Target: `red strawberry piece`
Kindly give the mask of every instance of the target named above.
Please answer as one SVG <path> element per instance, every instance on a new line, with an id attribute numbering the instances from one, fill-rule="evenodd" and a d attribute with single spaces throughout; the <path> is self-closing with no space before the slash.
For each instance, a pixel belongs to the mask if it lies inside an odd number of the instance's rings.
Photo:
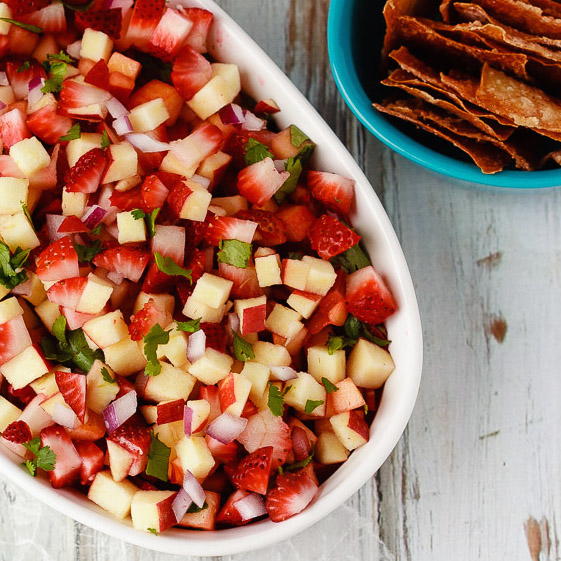
<path id="1" fill-rule="evenodd" d="M 99 316 L 108 311 L 105 307 L 100 313 L 96 314 L 92 314 L 82 313 L 67 307 L 61 307 L 61 312 L 64 316 L 67 322 L 68 329 L 73 330 L 83 327 L 84 324 L 92 319 Z"/>
<path id="2" fill-rule="evenodd" d="M 325 326 L 332 325 L 340 326 L 344 324 L 348 314 L 347 305 L 345 298 L 345 274 L 340 272 L 334 285 L 328 293 L 322 298 L 318 307 L 308 322 L 306 326 L 311 335 L 318 334 Z"/>
<path id="3" fill-rule="evenodd" d="M 62 85 L 60 96 L 60 108 L 71 112 L 72 109 L 80 108 L 95 104 L 104 104 L 111 96 L 108 92 L 90 84 L 74 81 L 76 80 L 65 80 Z"/>
<path id="4" fill-rule="evenodd" d="M 3 364 L 24 350 L 31 345 L 31 338 L 22 315 L 0 325 L 0 364 Z"/>
<path id="5" fill-rule="evenodd" d="M 33 389 L 29 386 L 25 386 L 22 388 L 16 389 L 15 390 L 11 384 L 7 384 L 6 388 L 6 392 L 8 396 L 12 397 L 20 402 L 25 405 L 31 402 L 37 395 Z"/>
<path id="6" fill-rule="evenodd" d="M 102 31 L 114 39 L 120 39 L 122 16 L 122 10 L 119 8 L 109 8 L 111 9 L 88 10 L 75 12 L 75 20 L 77 27 L 83 30 L 90 28 L 98 31 Z"/>
<path id="7" fill-rule="evenodd" d="M 79 441 L 75 443 L 75 447 L 81 459 L 80 478 L 80 483 L 83 485 L 88 485 L 92 483 L 96 474 L 103 469 L 105 456 L 104 452 L 93 442 L 89 441 Z"/>
<path id="8" fill-rule="evenodd" d="M 32 439 L 32 434 L 31 430 L 26 422 L 20 420 L 16 420 L 8 425 L 4 430 L 1 435 L 5 439 L 16 444 L 22 444 Z"/>
<path id="9" fill-rule="evenodd" d="M 18 16 L 39 10 L 49 5 L 50 0 L 7 0 L 7 3 L 10 7 L 12 11 L 12 16 Z"/>
<path id="10" fill-rule="evenodd" d="M 224 328 L 221 324 L 213 323 L 202 323 L 200 327 L 205 332 L 206 338 L 206 345 L 220 352 L 225 352 L 227 344 L 227 334 Z"/>
<path id="11" fill-rule="evenodd" d="M 254 266 L 249 266 L 245 268 L 240 268 L 224 263 L 219 263 L 219 271 L 221 276 L 233 282 L 231 294 L 234 298 L 252 298 L 260 296 L 265 293 L 259 285 L 256 270 Z"/>
<path id="12" fill-rule="evenodd" d="M 238 240 L 248 243 L 252 243 L 258 225 L 256 222 L 242 219 L 230 216 L 218 216 L 214 215 L 208 221 L 208 226 L 205 235 L 205 240 L 210 244 L 216 246 L 223 240 Z"/>
<path id="13" fill-rule="evenodd" d="M 259 410 L 251 400 L 248 400 L 244 406 L 244 408 L 242 412 L 241 417 L 248 418 L 258 413 Z"/>
<path id="14" fill-rule="evenodd" d="M 306 178 L 308 187 L 311 191 L 313 197 L 320 201 L 329 208 L 348 216 L 354 200 L 354 181 L 336 174 L 326 172 L 314 171 L 309 171 Z"/>
<path id="15" fill-rule="evenodd" d="M 109 86 L 109 69 L 105 60 L 101 59 L 95 63 L 85 76 L 85 82 L 93 85 L 99 88 L 107 90 Z"/>
<path id="16" fill-rule="evenodd" d="M 247 165 L 245 158 L 247 144 L 250 138 L 252 138 L 263 144 L 270 149 L 271 142 L 275 135 L 276 134 L 264 129 L 263 131 L 239 131 L 235 132 L 229 136 L 223 150 L 225 152 L 232 156 L 236 168 L 240 169 L 246 167 Z"/>
<path id="17" fill-rule="evenodd" d="M 234 505 L 235 502 L 248 496 L 250 493 L 243 490 L 236 490 L 233 494 L 229 496 L 216 518 L 216 522 L 218 523 L 236 526 L 244 525 L 244 523 L 240 514 Z"/>
<path id="18" fill-rule="evenodd" d="M 57 232 L 61 234 L 80 233 L 86 233 L 90 231 L 77 216 L 69 216 L 64 218 L 59 227 Z"/>
<path id="19" fill-rule="evenodd" d="M 212 78 L 212 68 L 210 62 L 203 56 L 187 45 L 179 54 L 173 64 L 171 76 L 172 82 L 183 98 L 188 101 Z"/>
<path id="20" fill-rule="evenodd" d="M 163 327 L 167 326 L 171 320 L 171 317 L 159 308 L 153 299 L 149 299 L 144 305 L 142 309 L 132 315 L 128 329 L 132 340 L 139 341 L 146 335 L 154 325 L 158 324 Z"/>
<path id="21" fill-rule="evenodd" d="M 79 420 L 83 423 L 86 415 L 86 376 L 82 374 L 67 372 L 55 371 L 55 377 L 56 383 L 65 401 L 76 414 Z"/>
<path id="22" fill-rule="evenodd" d="M 69 435 L 73 441 L 96 441 L 104 437 L 106 432 L 106 429 L 102 415 L 96 413 L 88 409 L 87 419 L 88 420 L 80 424 L 73 429 L 68 431 Z"/>
<path id="23" fill-rule="evenodd" d="M 280 522 L 289 518 L 297 514 L 306 508 L 317 494 L 318 486 L 309 476 L 306 471 L 301 470 L 296 472 L 283 474 L 277 477 L 275 488 L 268 493 L 266 500 L 266 508 L 270 517 L 273 522 Z"/>
<path id="24" fill-rule="evenodd" d="M 207 36 L 214 17 L 213 13 L 207 10 L 199 8 L 184 8 L 180 10 L 189 20 L 193 22 L 193 26 L 187 38 L 187 44 L 200 53 L 207 53 Z"/>
<path id="25" fill-rule="evenodd" d="M 278 190 L 290 176 L 290 172 L 279 172 L 276 168 L 271 158 L 267 158 L 246 167 L 239 172 L 237 180 L 237 187 L 240 194 L 256 205 L 262 205 L 269 201 Z"/>
<path id="26" fill-rule="evenodd" d="M 116 379 L 119 386 L 119 392 L 116 397 L 117 398 L 121 397 L 127 393 L 131 391 L 135 391 L 135 387 L 133 383 L 126 378 L 121 376 L 116 376 Z"/>
<path id="27" fill-rule="evenodd" d="M 27 98 L 29 91 L 29 82 L 35 78 L 45 78 L 46 74 L 45 69 L 33 60 L 30 64 L 29 68 L 22 69 L 22 66 L 21 62 L 6 62 L 6 72 L 11 86 L 14 92 L 16 99 L 23 99 Z"/>
<path id="28" fill-rule="evenodd" d="M 285 226 L 285 231 L 289 241 L 296 242 L 301 242 L 306 239 L 309 231 L 315 219 L 315 217 L 306 205 L 291 205 L 283 208 L 276 213 L 277 217 L 282 220 Z"/>
<path id="29" fill-rule="evenodd" d="M 157 175 L 149 175 L 144 180 L 140 189 L 141 199 L 142 197 L 143 208 L 149 211 L 162 207 L 169 193 L 168 189 L 158 177 Z"/>
<path id="30" fill-rule="evenodd" d="M 145 469 L 147 462 L 151 439 L 150 436 L 150 429 L 139 415 L 136 414 L 106 437 L 126 450 L 135 458 L 129 472 L 130 475 L 137 475 Z"/>
<path id="31" fill-rule="evenodd" d="M 9 148 L 20 141 L 32 136 L 27 126 L 25 116 L 22 110 L 17 107 L 0 116 L 0 135 L 5 148 Z"/>
<path id="32" fill-rule="evenodd" d="M 397 310 L 397 305 L 393 296 L 382 278 L 371 265 L 353 273 L 347 277 L 346 292 L 347 290 L 346 298 L 348 311 L 360 320 L 369 324 L 375 325 L 383 322 Z"/>
<path id="33" fill-rule="evenodd" d="M 57 106 L 54 104 L 50 104 L 41 108 L 30 115 L 28 115 L 26 123 L 30 131 L 41 140 L 49 144 L 55 144 L 60 141 L 61 137 L 67 134 L 72 125 L 72 121 L 69 117 L 57 114 Z"/>
<path id="34" fill-rule="evenodd" d="M 105 151 L 100 148 L 94 148 L 81 156 L 75 165 L 69 171 L 66 176 L 66 190 L 69 192 L 94 193 L 99 187 L 103 174 L 107 165 L 107 157 Z"/>
<path id="35" fill-rule="evenodd" d="M 87 283 L 87 279 L 84 277 L 74 277 L 72 278 L 64 279 L 57 282 L 48 289 L 47 294 L 49 301 L 64 307 L 74 310 L 77 308 L 81 297 Z"/>
<path id="36" fill-rule="evenodd" d="M 272 114 L 280 112 L 280 108 L 274 100 L 269 98 L 269 99 L 262 100 L 257 103 L 254 109 L 254 113 L 261 113 Z"/>
<path id="37" fill-rule="evenodd" d="M 135 188 L 128 191 L 121 192 L 115 191 L 111 194 L 110 201 L 111 205 L 117 208 L 121 211 L 129 211 L 143 207 L 140 188 Z"/>
<path id="38" fill-rule="evenodd" d="M 199 278 L 201 278 L 205 271 L 206 255 L 205 251 L 196 248 L 193 252 L 190 260 L 187 267 L 191 272 L 192 282 L 193 286 Z"/>
<path id="39" fill-rule="evenodd" d="M 360 241 L 361 237 L 336 218 L 326 214 L 318 218 L 311 227 L 308 233 L 312 248 L 318 253 L 321 258 L 328 260 L 340 254 L 354 246 Z"/>
<path id="40" fill-rule="evenodd" d="M 183 181 L 177 181 L 174 185 L 170 191 L 168 198 L 168 203 L 172 212 L 173 212 L 174 216 L 179 217 L 186 200 L 193 192 Z"/>
<path id="41" fill-rule="evenodd" d="M 66 32 L 67 28 L 64 6 L 63 4 L 57 2 L 46 6 L 40 10 L 29 13 L 20 19 L 24 22 L 41 28 L 44 33 L 61 34 Z"/>
<path id="42" fill-rule="evenodd" d="M 150 41 L 150 51 L 165 60 L 172 60 L 179 51 L 193 27 L 193 23 L 174 9 L 167 8 L 154 31 Z"/>
<path id="43" fill-rule="evenodd" d="M 253 221 L 258 223 L 258 227 L 255 236 L 254 241 L 263 246 L 271 246 L 283 244 L 287 241 L 287 236 L 285 226 L 283 221 L 271 212 L 263 210 L 251 209 L 253 210 L 243 210 L 237 213 L 236 217 Z"/>
<path id="44" fill-rule="evenodd" d="M 162 293 L 169 292 L 172 288 L 175 281 L 175 277 L 167 275 L 161 271 L 160 271 L 155 262 L 150 265 L 142 285 L 142 291 L 149 293 Z"/>
<path id="45" fill-rule="evenodd" d="M 292 444 L 290 433 L 290 427 L 283 421 L 281 417 L 274 416 L 269 409 L 265 409 L 249 418 L 247 426 L 238 438 L 238 442 L 242 444 L 249 453 L 251 453 L 260 448 L 268 446 L 273 446 L 272 469 L 276 469 L 280 465 L 284 464 L 291 450 Z"/>
<path id="46" fill-rule="evenodd" d="M 41 280 L 50 281 L 56 281 L 68 278 L 76 277 L 79 275 L 78 256 L 75 250 L 70 237 L 66 236 L 54 242 L 41 252 L 36 261 L 36 272 Z"/>
<path id="47" fill-rule="evenodd" d="M 139 166 L 147 173 L 158 170 L 165 156 L 165 152 L 145 153 L 137 149 L 139 164 Z M 161 142 L 169 142 L 168 130 L 164 124 L 151 131 L 144 133 L 150 137 Z"/>
<path id="48" fill-rule="evenodd" d="M 147 47 L 162 16 L 165 8 L 165 0 L 137 0 L 133 9 L 127 32 L 127 39 L 136 46 L 142 49 Z"/>
<path id="49" fill-rule="evenodd" d="M 59 488 L 73 485 L 79 478 L 82 461 L 71 440 L 67 431 L 62 427 L 55 424 L 41 430 L 40 437 L 42 447 L 48 446 L 54 452 L 56 459 L 54 470 L 48 472 L 50 482 L 53 488 Z"/>
<path id="50" fill-rule="evenodd" d="M 271 462 L 273 451 L 272 446 L 267 446 L 256 450 L 252 453 L 243 458 L 235 469 L 231 478 L 232 482 L 237 488 L 262 494 L 266 494 L 271 470 Z"/>
<path id="51" fill-rule="evenodd" d="M 134 282 L 138 282 L 144 271 L 150 259 L 149 254 L 144 250 L 128 247 L 121 246 L 109 249 L 95 256 L 93 263 L 97 266 L 109 271 L 119 273 L 124 277 Z"/>
<path id="52" fill-rule="evenodd" d="M 114 71 L 109 73 L 107 88 L 111 94 L 122 102 L 125 103 L 130 95 L 135 86 L 135 81 L 131 78 L 117 71 Z"/>

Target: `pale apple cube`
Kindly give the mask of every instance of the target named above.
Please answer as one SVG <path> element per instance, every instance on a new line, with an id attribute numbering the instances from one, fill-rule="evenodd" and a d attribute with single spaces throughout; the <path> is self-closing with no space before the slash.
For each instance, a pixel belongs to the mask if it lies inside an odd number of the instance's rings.
<path id="1" fill-rule="evenodd" d="M 120 192 L 125 192 L 131 190 L 142 182 L 142 177 L 136 174 L 131 176 L 124 179 L 119 180 L 114 186 L 114 190 Z"/>
<path id="2" fill-rule="evenodd" d="M 292 359 L 287 349 L 283 346 L 264 341 L 258 341 L 253 344 L 254 357 L 254 361 L 271 367 L 274 366 L 290 366 Z"/>
<path id="3" fill-rule="evenodd" d="M 142 104 L 138 105 L 131 110 L 128 116 L 134 131 L 141 133 L 152 131 L 169 119 L 170 115 L 162 98 L 156 98 Z"/>
<path id="4" fill-rule="evenodd" d="M 112 370 L 118 374 L 124 376 L 128 376 L 143 370 L 147 362 L 139 344 L 127 337 L 116 343 L 109 346 L 104 349 L 105 360 Z"/>
<path id="5" fill-rule="evenodd" d="M 69 410 L 67 413 L 70 419 L 73 419 L 75 428 L 79 422 L 76 416 L 71 414 L 72 410 L 63 397 L 62 393 L 58 392 L 56 393 L 40 403 L 40 407 L 47 413 L 52 417 L 58 409 L 64 408 Z"/>
<path id="6" fill-rule="evenodd" d="M 45 361 L 34 346 L 29 346 L 23 351 L 4 364 L 0 366 L 0 373 L 4 375 L 6 379 L 16 390 L 24 387 L 33 381 L 47 373 L 49 369 Z"/>
<path id="7" fill-rule="evenodd" d="M 306 284 L 305 291 L 316 294 L 325 295 L 332 287 L 335 283 L 337 275 L 332 264 L 328 261 L 306 255 L 302 259 L 303 262 L 308 264 L 310 268 Z"/>
<path id="8" fill-rule="evenodd" d="M 163 443 L 170 448 L 174 448 L 175 446 L 185 435 L 184 425 L 183 420 L 173 422 L 160 425 L 154 425 L 153 429 L 155 434 L 159 439 Z"/>
<path id="9" fill-rule="evenodd" d="M 128 337 L 129 333 L 121 311 L 117 310 L 92 319 L 85 323 L 82 328 L 85 334 L 99 347 L 103 349 L 116 343 Z"/>
<path id="10" fill-rule="evenodd" d="M 118 52 L 114 52 L 111 56 L 108 62 L 108 68 L 110 72 L 119 72 L 134 80 L 138 77 L 142 67 L 140 63 L 135 60 L 125 56 Z"/>
<path id="11" fill-rule="evenodd" d="M 131 514 L 132 524 L 135 529 L 143 531 L 147 531 L 151 529 L 159 533 L 169 527 L 169 517 L 174 515 L 171 509 L 172 498 L 175 494 L 175 491 L 140 490 L 133 497 L 131 505 Z"/>
<path id="12" fill-rule="evenodd" d="M 192 391 L 196 381 L 190 373 L 164 362 L 160 362 L 161 368 L 160 375 L 148 377 L 144 392 L 144 396 L 146 399 L 158 402 L 181 399 L 186 400 Z"/>
<path id="13" fill-rule="evenodd" d="M 334 415 L 329 419 L 334 433 L 342 444 L 347 450 L 351 451 L 361 446 L 367 442 L 368 438 L 368 433 L 362 434 L 361 426 L 355 424 L 353 415 L 357 412 L 356 411 L 349 411 Z"/>
<path id="14" fill-rule="evenodd" d="M 12 19 L 12 13 L 10 8 L 7 3 L 1 2 L 0 5 L 0 18 L 5 18 Z M 11 27 L 11 23 L 4 21 L 0 21 L 0 35 L 7 35 Z"/>
<path id="15" fill-rule="evenodd" d="M 282 280 L 283 284 L 292 288 L 304 291 L 306 288 L 310 268 L 309 264 L 302 260 L 292 259 L 283 259 Z"/>
<path id="16" fill-rule="evenodd" d="M 102 181 L 104 184 L 119 181 L 136 176 L 138 169 L 138 154 L 132 145 L 126 141 L 119 144 L 113 144 L 109 147 L 110 163 Z"/>
<path id="17" fill-rule="evenodd" d="M 133 312 L 136 313 L 143 308 L 146 303 L 150 300 L 153 300 L 155 305 L 166 314 L 173 315 L 175 304 L 174 296 L 169 294 L 152 294 L 140 291 L 135 301 Z M 161 326 L 164 328 L 167 326 Z"/>
<path id="18" fill-rule="evenodd" d="M 11 291 L 11 289 L 7 288 L 3 285 L 0 284 L 0 299 L 1 299 L 8 295 Z"/>
<path id="19" fill-rule="evenodd" d="M 204 303 L 212 308 L 217 309 L 225 304 L 229 296 L 233 283 L 232 281 L 223 278 L 209 273 L 204 273 L 202 277 L 196 283 L 192 296 L 194 299 Z"/>
<path id="20" fill-rule="evenodd" d="M 195 174 L 197 166 L 193 165 L 189 167 L 187 166 L 178 158 L 171 151 L 166 154 L 160 165 L 160 170 L 181 175 L 187 178 L 191 177 Z"/>
<path id="21" fill-rule="evenodd" d="M 105 368 L 112 379 L 115 379 L 115 374 L 109 366 L 97 359 L 92 366 L 86 377 L 87 387 L 87 391 L 86 395 L 88 408 L 96 413 L 101 414 L 106 407 L 115 399 L 120 390 L 118 382 L 109 382 L 104 379 L 102 371 Z"/>
<path id="22" fill-rule="evenodd" d="M 4 242 L 9 248 L 11 252 L 15 252 L 17 248 L 24 249 L 33 249 L 39 246 L 40 242 L 33 228 L 28 219 L 23 212 L 12 215 L 6 215 L 0 216 L 0 236 Z"/>
<path id="23" fill-rule="evenodd" d="M 187 401 L 186 406 L 190 408 L 192 411 L 191 427 L 192 433 L 197 433 L 201 431 L 209 418 L 211 409 L 210 403 L 204 399 L 197 400 L 191 400 Z M 182 428 L 183 433 L 184 435 L 183 426 Z"/>
<path id="24" fill-rule="evenodd" d="M 106 34 L 102 32 L 87 28 L 82 35 L 80 51 L 80 58 L 84 58 L 96 62 L 102 59 L 108 61 L 113 49 L 113 40 Z"/>
<path id="25" fill-rule="evenodd" d="M 44 300 L 42 303 L 35 307 L 35 311 L 47 329 L 52 333 L 52 327 L 56 319 L 61 315 L 60 308 L 58 305 L 53 303 L 48 300 Z"/>
<path id="26" fill-rule="evenodd" d="M 194 436 L 188 437 L 186 436 L 176 444 L 175 450 L 183 471 L 189 470 L 195 478 L 204 479 L 210 472 L 214 466 L 215 462 L 203 436 Z"/>
<path id="27" fill-rule="evenodd" d="M 62 214 L 65 216 L 76 216 L 80 217 L 84 214 L 88 198 L 88 194 L 79 192 L 70 192 L 63 188 L 62 195 Z"/>
<path id="28" fill-rule="evenodd" d="M 139 489 L 133 483 L 128 480 L 117 482 L 113 480 L 110 471 L 106 470 L 97 473 L 88 491 L 88 498 L 103 509 L 109 512 L 119 519 L 125 519 L 130 513 L 133 498 Z"/>
<path id="29" fill-rule="evenodd" d="M 31 304 L 36 307 L 46 300 L 46 292 L 42 282 L 36 274 L 27 270 L 28 279 L 30 284 L 30 289 L 29 294 L 23 296 L 23 298 Z"/>
<path id="30" fill-rule="evenodd" d="M 82 132 L 79 138 L 69 141 L 66 148 L 66 153 L 69 167 L 73 167 L 76 164 L 80 157 L 95 148 L 99 148 L 101 143 L 102 135 L 97 133 L 88 133 Z"/>
<path id="31" fill-rule="evenodd" d="M 15 102 L 15 95 L 12 86 L 0 86 L 0 99 L 6 106 L 10 105 Z M 0 22 L 0 28 L 4 23 L 5 22 Z"/>
<path id="32" fill-rule="evenodd" d="M 319 304 L 321 297 L 320 295 L 299 291 L 293 291 L 287 299 L 287 304 L 293 309 L 302 315 L 305 319 L 309 319 Z"/>
<path id="33" fill-rule="evenodd" d="M 18 301 L 16 297 L 10 297 L 10 298 L 0 301 L 0 324 L 3 324 L 13 319 L 22 315 L 24 311 Z"/>
<path id="34" fill-rule="evenodd" d="M 251 385 L 250 394 L 250 398 L 255 404 L 261 399 L 265 392 L 269 379 L 270 373 L 270 369 L 268 366 L 255 362 L 245 362 L 241 374 L 243 376 L 250 381 Z"/>
<path id="35" fill-rule="evenodd" d="M 209 306 L 208 305 L 197 300 L 191 295 L 187 300 L 182 312 L 187 317 L 193 319 L 201 319 L 201 322 L 206 323 L 220 323 L 224 316 L 225 310 L 224 306 L 220 307 L 216 309 Z"/>
<path id="36" fill-rule="evenodd" d="M 291 338 L 299 332 L 303 327 L 301 320 L 301 315 L 297 312 L 280 304 L 276 303 L 273 309 L 266 320 L 266 326 L 268 330 L 287 339 Z"/>
<path id="37" fill-rule="evenodd" d="M 319 463 L 327 465 L 335 464 L 345 462 L 349 455 L 349 452 L 343 445 L 334 432 L 323 432 L 319 434 L 315 449 L 315 455 L 314 457 Z"/>
<path id="38" fill-rule="evenodd" d="M 7 426 L 18 419 L 22 412 L 21 410 L 6 399 L 0 395 L 0 432 L 3 432 Z"/>
<path id="39" fill-rule="evenodd" d="M 220 385 L 220 392 L 228 398 L 231 403 L 223 409 L 222 413 L 227 413 L 236 416 L 241 416 L 252 388 L 252 384 L 250 380 L 238 373 L 232 373 L 225 381 L 226 387 Z M 231 379 L 232 385 L 228 384 Z"/>
<path id="40" fill-rule="evenodd" d="M 187 185 L 192 192 L 187 198 L 180 212 L 180 218 L 195 221 L 202 222 L 205 220 L 212 197 L 211 193 L 197 182 L 186 180 Z"/>
<path id="41" fill-rule="evenodd" d="M 157 352 L 157 357 L 160 359 L 165 358 L 174 366 L 178 368 L 187 368 L 189 364 L 187 357 L 187 334 L 174 328 L 170 334 L 168 344 L 158 345 Z"/>
<path id="42" fill-rule="evenodd" d="M 23 174 L 28 178 L 49 165 L 51 160 L 49 154 L 39 140 L 35 137 L 31 137 L 23 140 L 11 146 L 9 150 L 9 154 Z"/>
<path id="43" fill-rule="evenodd" d="M 260 287 L 265 287 L 282 284 L 281 274 L 280 257 L 277 253 L 267 256 L 255 258 L 255 265 L 258 282 Z"/>
<path id="44" fill-rule="evenodd" d="M 214 197 L 211 202 L 213 207 L 219 207 L 225 211 L 225 214 L 231 216 L 242 210 L 247 210 L 248 206 L 247 199 L 239 195 L 224 197 Z M 197 171 L 200 173 L 200 170 Z"/>
<path id="45" fill-rule="evenodd" d="M 326 395 L 326 391 L 324 386 L 316 381 L 311 375 L 305 372 L 299 372 L 297 378 L 288 381 L 286 387 L 291 388 L 286 391 L 284 398 L 285 403 L 299 411 L 314 416 L 323 416 L 325 413 Z M 306 405 L 308 401 L 323 402 L 310 412 L 306 410 Z"/>
<path id="46" fill-rule="evenodd" d="M 313 346 L 308 348 L 307 355 L 308 372 L 320 383 L 323 376 L 334 384 L 344 379 L 346 375 L 346 355 L 344 350 L 337 350 L 330 354 L 326 346 Z"/>
<path id="47" fill-rule="evenodd" d="M 21 212 L 23 203 L 27 203 L 28 196 L 29 180 L 27 179 L 19 179 L 11 177 L 0 177 L 0 214 L 5 215 L 15 214 L 16 213 Z"/>
<path id="48" fill-rule="evenodd" d="M 188 371 L 196 378 L 203 383 L 209 385 L 214 385 L 227 376 L 233 363 L 233 357 L 209 347 L 205 351 L 204 355 L 196 361 L 191 364 Z"/>
<path id="49" fill-rule="evenodd" d="M 118 240 L 120 245 L 133 242 L 141 242 L 146 241 L 146 227 L 144 219 L 136 219 L 133 214 L 133 210 L 128 212 L 121 212 L 117 213 Z"/>
<path id="50" fill-rule="evenodd" d="M 48 398 L 59 392 L 58 385 L 57 385 L 54 371 L 49 373 L 48 373 L 41 377 L 30 383 L 31 388 L 35 391 L 36 394 L 41 394 Z M 55 371 L 62 371 L 60 372 L 71 371 L 65 367 L 61 366 L 56 366 Z"/>
<path id="51" fill-rule="evenodd" d="M 378 389 L 382 386 L 396 367 L 391 356 L 388 351 L 362 338 L 356 343 L 349 356 L 347 364 L 347 375 L 352 379 L 356 386 L 371 389 Z"/>
<path id="52" fill-rule="evenodd" d="M 87 278 L 87 282 L 77 306 L 76 311 L 80 313 L 92 314 L 96 314 L 100 312 L 109 300 L 113 291 L 114 285 L 90 272 Z"/>

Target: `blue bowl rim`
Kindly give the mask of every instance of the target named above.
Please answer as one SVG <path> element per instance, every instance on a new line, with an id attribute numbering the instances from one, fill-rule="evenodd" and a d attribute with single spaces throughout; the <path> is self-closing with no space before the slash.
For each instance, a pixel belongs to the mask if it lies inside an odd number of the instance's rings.
<path id="1" fill-rule="evenodd" d="M 405 134 L 393 125 L 374 107 L 362 84 L 355 65 L 353 50 L 352 37 L 354 11 L 359 0 L 331 0 L 328 17 L 327 35 L 328 41 L 328 52 L 332 73 L 338 89 L 348 106 L 361 123 L 382 142 L 404 157 L 428 169 L 453 178 L 482 185 L 520 189 L 534 189 L 561 186 L 561 169 L 536 171 L 521 171 L 507 170 L 491 175 L 482 173 L 475 165 L 455 159 L 435 151 L 421 144 Z"/>

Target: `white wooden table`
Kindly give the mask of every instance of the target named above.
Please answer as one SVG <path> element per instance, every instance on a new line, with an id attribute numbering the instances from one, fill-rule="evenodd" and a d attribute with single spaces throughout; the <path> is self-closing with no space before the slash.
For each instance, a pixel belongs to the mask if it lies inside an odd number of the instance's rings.
<path id="1" fill-rule="evenodd" d="M 246 28 L 307 95 L 356 156 L 383 201 L 400 237 L 417 289 L 424 326 L 426 358 L 422 386 L 416 409 L 405 435 L 377 476 L 343 507 L 303 535 L 269 550 L 226 559 L 256 561 L 476 561 L 553 561 L 561 557 L 558 535 L 561 531 L 561 371 L 561 191 L 526 192 L 486 191 L 453 184 L 390 153 L 364 131 L 338 97 L 328 66 L 325 33 L 328 0 L 220 0 L 221 4 Z M 173 561 L 174 557 L 140 550 L 73 522 L 5 482 L 0 482 L 0 561 Z"/>

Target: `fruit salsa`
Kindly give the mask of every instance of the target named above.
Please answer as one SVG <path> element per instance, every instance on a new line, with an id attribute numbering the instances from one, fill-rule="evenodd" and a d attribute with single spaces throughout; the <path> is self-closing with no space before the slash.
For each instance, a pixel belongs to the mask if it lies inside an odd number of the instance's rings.
<path id="1" fill-rule="evenodd" d="M 207 35 L 212 32 L 213 14 L 201 8 L 166 7 L 164 0 L 94 0 L 85 5 L 37 0 L 0 2 L 0 355 L 0 441 L 32 476 L 47 477 L 54 488 L 72 487 L 118 519 L 131 517 L 134 528 L 155 533 L 177 526 L 207 530 L 242 525 L 266 517 L 278 523 L 302 511 L 313 501 L 320 485 L 355 449 L 366 443 L 382 386 L 394 368 L 384 322 L 397 308 L 394 298 L 369 259 L 349 221 L 354 203 L 354 181 L 313 168 L 314 143 L 296 124 L 279 131 L 272 116 L 282 109 L 272 99 L 252 100 L 241 91 L 239 67 L 214 61 L 207 53 Z"/>

